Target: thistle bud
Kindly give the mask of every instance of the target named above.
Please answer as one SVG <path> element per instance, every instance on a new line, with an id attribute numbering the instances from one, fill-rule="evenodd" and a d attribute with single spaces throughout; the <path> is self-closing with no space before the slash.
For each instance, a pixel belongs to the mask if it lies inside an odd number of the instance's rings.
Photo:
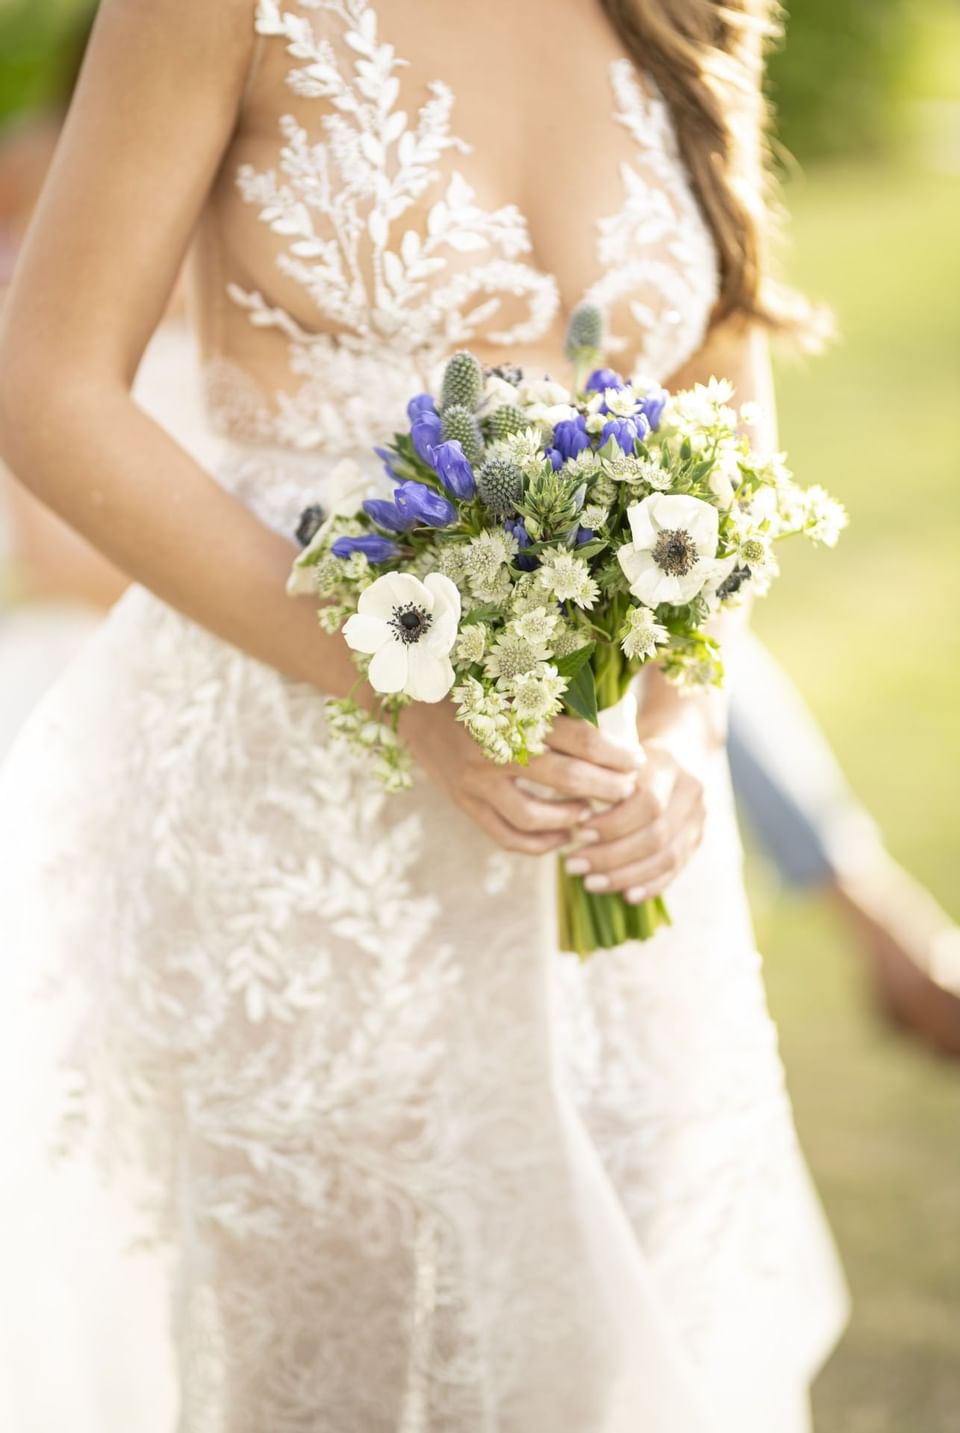
<path id="1" fill-rule="evenodd" d="M 443 377 L 441 405 L 444 410 L 456 406 L 462 406 L 472 413 L 478 408 L 483 397 L 484 385 L 483 371 L 479 362 L 472 354 L 466 351 L 459 351 L 452 356 L 446 366 Z"/>

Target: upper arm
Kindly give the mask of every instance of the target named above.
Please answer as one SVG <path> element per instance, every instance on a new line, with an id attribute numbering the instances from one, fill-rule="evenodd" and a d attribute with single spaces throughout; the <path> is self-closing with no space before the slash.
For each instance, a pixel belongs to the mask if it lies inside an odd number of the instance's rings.
<path id="1" fill-rule="evenodd" d="M 173 287 L 194 227 L 234 129 L 254 39 L 253 0 L 103 0 L 70 113 L 21 257 L 5 315 L 4 362 L 38 371 L 55 381 L 62 376 L 108 374 L 129 384 Z"/>

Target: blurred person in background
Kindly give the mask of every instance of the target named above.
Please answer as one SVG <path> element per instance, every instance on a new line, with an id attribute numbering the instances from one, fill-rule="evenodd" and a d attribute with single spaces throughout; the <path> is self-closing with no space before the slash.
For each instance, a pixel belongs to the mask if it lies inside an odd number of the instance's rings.
<path id="1" fill-rule="evenodd" d="M 848 786 L 817 721 L 786 673 L 755 636 L 746 636 L 731 694 L 729 750 L 735 794 L 753 834 L 786 888 L 827 895 L 860 953 L 882 1007 L 895 1021 L 946 1053 L 960 1056 L 960 934 L 931 896 L 889 855 L 876 826 Z M 0 628 L 0 753 L 24 717 L 99 617 L 123 593 L 127 578 L 25 488 L 8 478 L 4 492 L 9 526 L 10 582 L 21 604 Z M 137 402 L 194 454 L 211 458 L 216 446 L 199 401 L 200 375 L 195 343 L 184 313 L 184 289 L 178 284 L 164 322 L 149 346 L 133 389 Z M 0 131 L 0 300 L 53 155 L 63 116 L 60 102 Z M 65 102 L 72 91 L 96 8 L 92 5 L 68 26 L 55 69 Z"/>

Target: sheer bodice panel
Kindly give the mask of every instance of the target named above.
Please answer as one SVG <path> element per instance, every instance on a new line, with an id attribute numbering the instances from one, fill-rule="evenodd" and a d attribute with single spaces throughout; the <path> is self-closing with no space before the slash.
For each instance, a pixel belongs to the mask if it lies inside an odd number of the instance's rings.
<path id="1" fill-rule="evenodd" d="M 716 254 L 680 161 L 666 105 L 621 53 L 599 12 L 559 14 L 550 34 L 511 37 L 475 10 L 455 13 L 461 46 L 451 46 L 452 11 L 437 1 L 392 0 L 377 12 L 363 0 L 259 0 L 254 17 L 258 38 L 241 117 L 198 234 L 195 288 L 211 415 L 232 436 L 300 448 L 347 452 L 391 431 L 405 403 L 453 349 L 468 345 L 485 358 L 563 374 L 562 342 L 565 314 L 585 296 L 607 312 L 611 357 L 664 379 L 699 347 L 716 294 Z"/>

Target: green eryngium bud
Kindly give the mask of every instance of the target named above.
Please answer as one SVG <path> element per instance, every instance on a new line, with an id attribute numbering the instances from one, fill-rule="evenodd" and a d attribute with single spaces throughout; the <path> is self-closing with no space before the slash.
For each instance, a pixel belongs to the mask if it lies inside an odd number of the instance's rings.
<path id="1" fill-rule="evenodd" d="M 473 412 L 478 408 L 483 397 L 484 385 L 483 371 L 479 362 L 472 354 L 466 351 L 461 351 L 454 354 L 447 363 L 444 373 L 442 385 L 441 405 L 444 410 L 453 406 L 462 406 Z"/>
<path id="2" fill-rule="evenodd" d="M 455 404 L 443 410 L 441 417 L 444 441 L 456 440 L 460 442 L 465 456 L 472 465 L 478 465 L 483 459 L 484 445 L 479 423 L 471 409 L 463 405 Z"/>
<path id="3" fill-rule="evenodd" d="M 595 304 L 581 303 L 576 306 L 570 316 L 567 329 L 565 350 L 567 357 L 574 362 L 584 349 L 599 351 L 603 347 L 604 333 L 603 317 L 600 310 Z"/>
<path id="4" fill-rule="evenodd" d="M 497 516 L 504 517 L 511 515 L 515 510 L 523 492 L 523 474 L 521 469 L 509 459 L 494 457 L 487 460 L 476 474 L 476 483 L 479 496 L 487 508 Z"/>
<path id="5" fill-rule="evenodd" d="M 505 404 L 491 413 L 484 423 L 489 439 L 493 441 L 503 439 L 515 433 L 520 432 L 530 425 L 530 421 L 518 406 L 511 404 Z"/>

